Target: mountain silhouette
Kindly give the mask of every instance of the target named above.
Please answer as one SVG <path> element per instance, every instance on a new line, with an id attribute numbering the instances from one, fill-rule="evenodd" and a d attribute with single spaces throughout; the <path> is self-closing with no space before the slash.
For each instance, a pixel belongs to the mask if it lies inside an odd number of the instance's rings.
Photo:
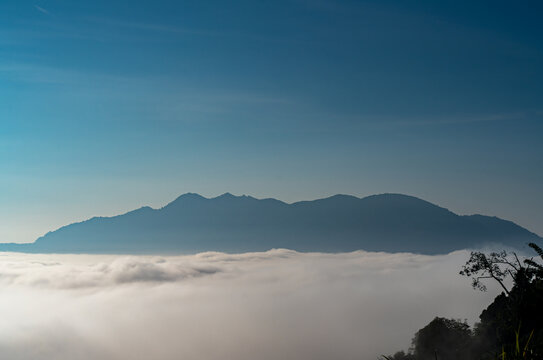
<path id="1" fill-rule="evenodd" d="M 398 194 L 382 194 L 361 198 L 345 195 L 338 195 L 318 200 L 297 202 L 290 204 L 274 199 L 257 199 L 250 196 L 237 196 L 227 193 L 214 198 L 206 198 L 197 194 L 187 193 L 160 209 L 145 207 L 114 217 L 95 217 L 85 221 L 68 225 L 48 233 L 31 244 L 0 244 L 0 251 L 12 251 L 50 253 L 126 253 L 131 254 L 154 253 L 193 253 L 207 251 L 240 252 L 268 250 L 272 248 L 285 248 L 301 251 L 340 252 L 358 250 L 437 254 L 494 243 L 521 249 L 526 243 L 540 239 L 537 235 L 509 221 L 481 215 L 461 216 L 441 207 L 415 197 Z"/>

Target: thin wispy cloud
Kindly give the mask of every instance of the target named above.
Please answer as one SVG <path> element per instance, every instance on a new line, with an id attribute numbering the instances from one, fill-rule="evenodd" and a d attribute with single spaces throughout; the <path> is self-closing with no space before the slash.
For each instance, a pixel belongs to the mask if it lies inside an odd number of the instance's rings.
<path id="1" fill-rule="evenodd" d="M 428 119 L 411 121 L 411 123 L 416 124 L 458 124 L 469 123 L 492 122 L 501 121 L 520 120 L 527 118 L 529 114 L 528 112 L 515 112 L 513 113 L 500 113 L 496 114 L 474 115 L 468 115 L 453 117 L 447 117 Z"/>
<path id="2" fill-rule="evenodd" d="M 50 15 L 50 12 L 44 8 L 38 5 L 34 5 L 35 9 L 44 14 L 49 15 Z"/>
<path id="3" fill-rule="evenodd" d="M 292 38 L 282 38 L 258 35 L 248 32 L 241 32 L 230 29 L 224 29 L 214 30 L 216 29 L 194 28 L 168 24 L 161 24 L 145 22 L 138 22 L 118 20 L 119 19 L 90 17 L 86 20 L 108 26 L 130 30 L 153 33 L 158 33 L 174 35 L 195 36 L 225 38 L 240 38 L 248 40 L 268 42 L 279 43 L 289 43 L 300 42 Z"/>
<path id="4" fill-rule="evenodd" d="M 219 36 L 224 34 L 219 32 L 202 29 L 187 28 L 183 27 L 159 24 L 138 22 L 123 21 L 119 20 L 103 18 L 91 18 L 90 21 L 101 23 L 105 25 L 131 29 L 149 31 L 169 33 L 180 34 L 202 35 L 213 36 Z"/>
<path id="5" fill-rule="evenodd" d="M 403 116 L 405 117 L 393 116 L 367 116 L 363 117 L 359 116 L 343 116 L 343 119 L 347 119 L 356 120 L 360 122 L 373 123 L 389 126 L 405 126 L 446 125 L 465 124 L 508 121 L 518 121 L 533 118 L 540 118 L 543 114 L 541 111 L 535 111 L 527 110 L 523 111 L 502 113 L 472 114 L 460 114 L 452 116 L 436 116 L 428 115 L 423 117 Z"/>

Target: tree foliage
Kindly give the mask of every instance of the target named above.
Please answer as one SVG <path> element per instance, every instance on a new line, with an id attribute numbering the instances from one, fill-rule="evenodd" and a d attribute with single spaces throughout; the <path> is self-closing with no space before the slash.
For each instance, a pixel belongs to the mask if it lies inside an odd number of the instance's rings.
<path id="1" fill-rule="evenodd" d="M 480 321 L 474 328 L 474 348 L 481 358 L 495 358 L 496 354 L 505 352 L 509 354 L 518 353 L 519 343 L 527 344 L 528 348 L 523 352 L 525 357 L 536 358 L 543 355 L 543 290 L 543 250 L 536 243 L 529 243 L 530 248 L 537 254 L 532 257 L 520 259 L 516 253 L 503 251 L 498 253 L 485 254 L 480 252 L 473 252 L 459 274 L 471 277 L 473 288 L 485 291 L 487 286 L 482 282 L 488 279 L 494 280 L 505 290 L 480 314 Z M 508 279 L 511 284 L 507 286 Z"/>
<path id="2" fill-rule="evenodd" d="M 427 325 L 416 333 L 412 343 L 414 352 L 415 359 L 420 360 L 434 360 L 436 357 L 444 360 L 467 359 L 469 358 L 471 338 L 471 331 L 469 325 L 464 321 L 436 317 Z"/>
<path id="3" fill-rule="evenodd" d="M 459 273 L 470 278 L 475 289 L 487 291 L 486 281 L 496 281 L 503 290 L 481 314 L 472 331 L 465 322 L 437 317 L 415 334 L 412 348 L 409 353 L 398 352 L 394 356 L 385 358 L 391 360 L 474 360 L 519 359 L 528 360 L 543 359 L 543 248 L 532 242 L 529 247 L 536 253 L 533 257 L 521 258 L 515 253 L 506 251 L 486 253 L 480 252 L 471 252 L 470 257 Z"/>

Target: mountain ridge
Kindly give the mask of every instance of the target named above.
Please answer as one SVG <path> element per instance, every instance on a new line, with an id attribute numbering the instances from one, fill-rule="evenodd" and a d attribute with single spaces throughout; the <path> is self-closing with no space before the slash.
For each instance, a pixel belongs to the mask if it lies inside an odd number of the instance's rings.
<path id="1" fill-rule="evenodd" d="M 387 193 L 359 198 L 351 195 L 339 194 L 325 198 L 287 203 L 273 198 L 259 199 L 246 195 L 236 196 L 228 193 L 212 198 L 207 198 L 195 193 L 187 193 L 181 195 L 161 208 L 142 207 L 119 215 L 108 217 L 95 217 L 61 227 L 38 238 L 34 243 L 24 244 L 5 243 L 0 245 L 0 251 L 83 253 L 191 253 L 209 250 L 231 252 L 260 251 L 281 247 L 302 251 L 317 251 L 340 252 L 358 250 L 438 254 L 493 243 L 519 248 L 526 243 L 542 238 L 510 221 L 482 215 L 458 215 L 445 208 L 410 195 Z"/>

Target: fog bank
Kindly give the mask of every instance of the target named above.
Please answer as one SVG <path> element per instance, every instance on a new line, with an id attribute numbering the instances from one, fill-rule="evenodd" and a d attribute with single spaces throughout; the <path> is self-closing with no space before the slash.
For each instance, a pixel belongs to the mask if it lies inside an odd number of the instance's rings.
<path id="1" fill-rule="evenodd" d="M 470 255 L 466 250 L 442 256 L 357 252 L 340 254 L 300 253 L 287 250 L 272 250 L 267 252 L 242 254 L 207 253 L 176 257 L 0 254 L 0 306 L 3 311 L 0 323 L 0 354 L 6 359 L 183 359 L 187 360 L 350 359 L 376 359 L 378 355 L 407 348 L 414 333 L 436 316 L 467 319 L 471 324 L 497 293 L 498 289 L 490 285 L 487 294 L 471 290 L 469 280 L 458 275 L 460 267 Z"/>

